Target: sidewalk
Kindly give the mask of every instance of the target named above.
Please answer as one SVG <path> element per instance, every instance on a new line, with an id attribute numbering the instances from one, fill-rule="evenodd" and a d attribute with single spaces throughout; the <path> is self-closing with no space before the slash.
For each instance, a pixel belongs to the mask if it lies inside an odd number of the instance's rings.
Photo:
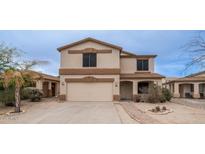
<path id="1" fill-rule="evenodd" d="M 134 103 L 122 102 L 121 104 L 125 110 L 130 116 L 131 117 L 138 122 L 142 124 L 158 124 L 162 123 L 148 115 L 144 112 L 135 106 Z"/>

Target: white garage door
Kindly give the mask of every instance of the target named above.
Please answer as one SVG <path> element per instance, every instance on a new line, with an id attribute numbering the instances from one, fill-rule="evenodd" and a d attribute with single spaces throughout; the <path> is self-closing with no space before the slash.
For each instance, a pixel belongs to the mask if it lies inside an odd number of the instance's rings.
<path id="1" fill-rule="evenodd" d="M 67 100 L 70 101 L 112 101 L 113 94 L 112 89 L 112 83 L 110 82 L 102 82 L 83 83 L 79 83 L 73 82 L 69 83 L 68 82 L 67 89 Z"/>

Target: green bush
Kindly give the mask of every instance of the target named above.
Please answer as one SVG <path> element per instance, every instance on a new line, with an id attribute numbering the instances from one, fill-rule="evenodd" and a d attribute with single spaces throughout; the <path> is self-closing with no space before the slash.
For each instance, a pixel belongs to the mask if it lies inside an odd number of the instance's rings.
<path id="1" fill-rule="evenodd" d="M 172 96 L 171 92 L 167 89 L 166 88 L 162 88 L 159 86 L 153 84 L 153 86 L 152 84 L 149 88 L 149 94 L 147 96 L 147 102 L 152 103 L 159 103 L 159 102 L 163 103 L 167 101 L 170 101 L 172 97 Z"/>
<path id="2" fill-rule="evenodd" d="M 134 102 L 140 102 L 141 98 L 141 96 L 140 95 L 136 95 L 134 98 Z"/>
<path id="3" fill-rule="evenodd" d="M 22 88 L 21 95 L 21 99 L 23 100 L 31 98 L 30 97 L 30 89 L 26 88 L 24 88 L 23 90 Z"/>
<path id="4" fill-rule="evenodd" d="M 164 102 L 164 97 L 162 95 L 162 91 L 161 87 L 158 86 L 153 84 L 154 85 L 150 85 L 149 90 L 149 94 L 147 96 L 147 102 L 151 103 L 155 103 Z"/>
<path id="5" fill-rule="evenodd" d="M 40 90 L 36 88 L 32 87 L 26 87 L 28 88 L 24 88 L 23 91 L 23 93 L 26 95 L 23 97 L 29 97 L 27 98 L 31 99 L 32 102 L 40 101 L 43 95 L 43 92 Z"/>
<path id="6" fill-rule="evenodd" d="M 15 97 L 14 88 L 12 87 L 2 90 L 0 90 L 0 103 L 1 103 L 7 106 L 14 106 L 15 101 Z"/>
<path id="7" fill-rule="evenodd" d="M 160 101 L 161 103 L 165 103 L 167 101 L 164 95 L 162 94 L 160 97 Z"/>
<path id="8" fill-rule="evenodd" d="M 4 90 L 3 83 L 1 79 L 0 80 L 0 91 L 3 90 Z"/>
<path id="9" fill-rule="evenodd" d="M 170 101 L 172 97 L 172 95 L 169 89 L 165 88 L 163 88 L 162 91 L 163 96 L 165 97 L 166 101 Z"/>

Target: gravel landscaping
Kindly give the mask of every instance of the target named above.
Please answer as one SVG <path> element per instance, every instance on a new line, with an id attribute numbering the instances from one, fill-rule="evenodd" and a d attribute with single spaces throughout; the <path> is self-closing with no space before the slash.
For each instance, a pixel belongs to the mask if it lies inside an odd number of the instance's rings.
<path id="1" fill-rule="evenodd" d="M 158 121 L 158 123 L 167 124 L 204 124 L 205 122 L 205 111 L 204 109 L 200 109 L 193 107 L 188 106 L 175 103 L 171 102 L 166 102 L 168 103 L 149 104 L 151 103 L 134 103 L 134 106 L 139 110 L 148 116 Z M 148 111 L 149 110 L 157 106 L 161 106 L 159 107 L 167 106 L 165 107 L 169 109 L 173 111 L 172 112 L 167 114 L 154 114 Z"/>

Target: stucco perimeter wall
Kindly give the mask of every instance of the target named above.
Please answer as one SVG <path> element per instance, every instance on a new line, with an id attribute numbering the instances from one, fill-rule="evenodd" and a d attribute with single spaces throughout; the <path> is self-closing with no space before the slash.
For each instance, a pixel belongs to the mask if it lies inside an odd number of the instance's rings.
<path id="1" fill-rule="evenodd" d="M 60 78 L 60 95 L 66 95 L 67 83 L 65 81 L 66 78 L 75 78 L 73 79 L 88 77 L 87 75 L 61 75 Z M 113 86 L 113 95 L 119 95 L 119 88 L 120 80 L 119 75 L 92 75 L 92 77 L 99 78 L 112 78 L 114 79 Z"/>
<path id="2" fill-rule="evenodd" d="M 61 68 L 82 68 L 82 58 L 83 60 L 82 54 L 70 54 L 69 55 L 68 50 L 82 50 L 88 48 L 92 48 L 100 50 L 101 49 L 112 50 L 112 53 L 97 53 L 97 68 L 120 68 L 120 51 L 116 49 L 106 46 L 93 42 L 86 42 L 81 44 L 80 44 L 70 48 L 62 50 L 61 53 Z"/>
<path id="3" fill-rule="evenodd" d="M 137 59 L 135 58 L 121 58 L 120 61 L 121 73 L 133 73 L 137 71 Z M 154 58 L 149 58 L 149 72 L 154 72 Z"/>

